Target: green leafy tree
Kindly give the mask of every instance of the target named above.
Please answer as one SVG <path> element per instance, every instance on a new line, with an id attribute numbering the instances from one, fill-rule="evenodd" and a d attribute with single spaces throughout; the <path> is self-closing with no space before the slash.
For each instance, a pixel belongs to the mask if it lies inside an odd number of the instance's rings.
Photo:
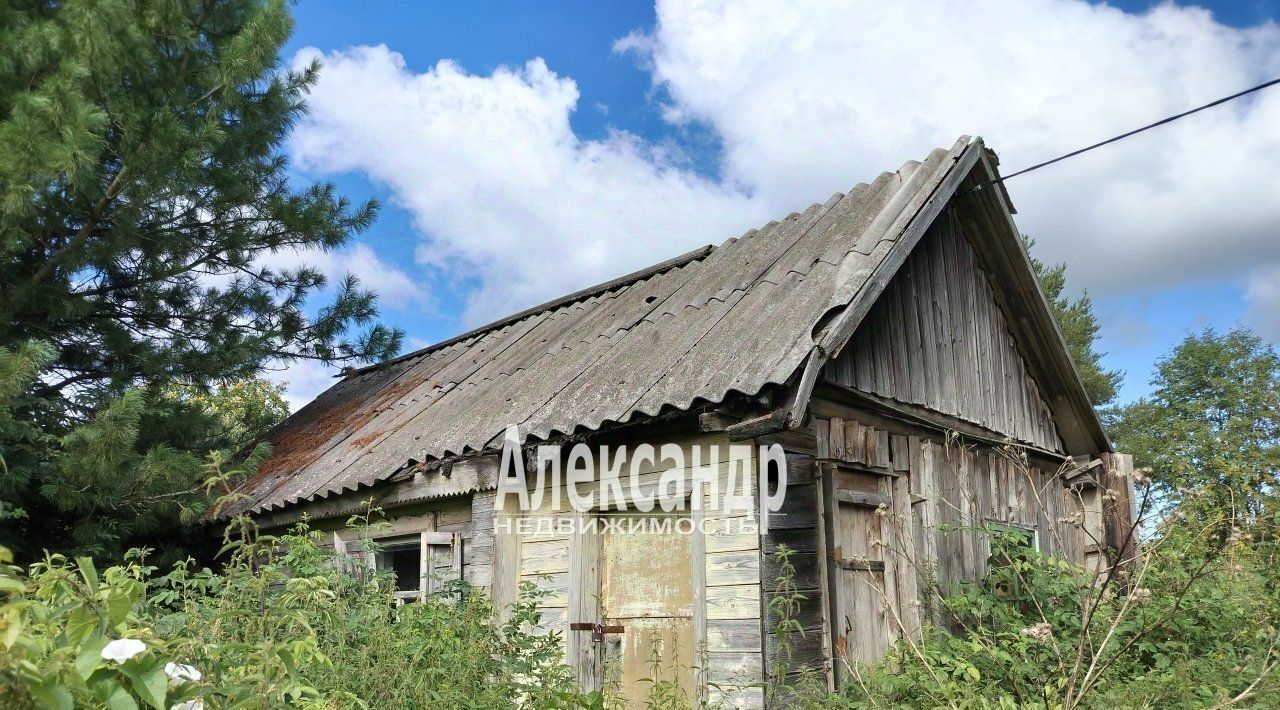
<path id="1" fill-rule="evenodd" d="M 334 301 L 321 308 L 306 307 L 308 297 L 328 286 L 323 275 L 311 268 L 273 269 L 259 258 L 279 250 L 338 248 L 374 221 L 376 204 L 351 205 L 326 183 L 295 190 L 287 180 L 288 163 L 278 149 L 304 108 L 304 96 L 317 77 L 317 64 L 295 72 L 279 68 L 278 52 L 293 24 L 283 0 L 164 2 L 157 0 L 70 0 L 57 3 L 17 1 L 0 10 L 0 347 L 33 338 L 53 344 L 57 355 L 35 393 L 64 401 L 60 414 L 86 420 L 101 404 L 140 384 L 179 380 L 199 383 L 255 376 L 271 358 L 372 361 L 395 353 L 402 334 L 373 323 L 376 299 L 350 276 L 334 287 Z"/>
<path id="2" fill-rule="evenodd" d="M 1032 256 L 1033 268 L 1063 334 L 1088 396 L 1095 407 L 1106 405 L 1114 400 L 1123 377 L 1122 371 L 1105 369 L 1101 361 L 1104 354 L 1095 349 L 1100 327 L 1090 298 L 1086 292 L 1074 300 L 1064 294 L 1066 285 L 1066 266 L 1063 262 L 1050 267 Z M 1024 236 L 1024 240 L 1028 249 L 1034 246 L 1035 241 Z"/>
<path id="3" fill-rule="evenodd" d="M 1231 509 L 1242 522 L 1275 524 L 1277 484 L 1280 480 L 1280 358 L 1274 348 L 1246 329 L 1236 328 L 1222 334 L 1210 328 L 1187 336 L 1169 355 L 1158 362 L 1151 395 L 1108 413 L 1109 427 L 1118 449 L 1134 454 L 1136 465 L 1151 467 L 1159 490 L 1174 503 L 1189 504 L 1188 509 Z"/>
<path id="4" fill-rule="evenodd" d="M 289 408 L 284 396 L 285 387 L 260 378 L 218 382 L 209 389 L 186 383 L 173 383 L 162 389 L 160 396 L 164 399 L 203 412 L 211 417 L 207 441 L 194 444 L 191 448 L 241 450 L 253 444 L 264 434 L 284 420 L 289 415 Z"/>

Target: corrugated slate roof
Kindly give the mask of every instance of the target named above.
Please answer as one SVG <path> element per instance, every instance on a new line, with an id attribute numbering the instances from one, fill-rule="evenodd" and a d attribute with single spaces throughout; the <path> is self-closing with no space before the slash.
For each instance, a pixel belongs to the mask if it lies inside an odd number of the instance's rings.
<path id="1" fill-rule="evenodd" d="M 407 463 L 477 451 L 500 439 L 509 424 L 538 439 L 659 414 L 661 410 L 722 401 L 733 392 L 752 394 L 790 379 L 813 349 L 812 330 L 827 312 L 849 305 L 927 197 L 936 190 L 971 142 L 964 136 L 949 150 L 934 150 L 922 163 L 910 162 L 893 172 L 715 247 L 706 247 L 631 275 L 556 300 L 384 364 L 353 373 L 286 420 L 270 437 L 274 448 L 270 460 L 240 488 L 248 497 L 226 512 L 263 511 L 358 489 L 390 477 Z"/>

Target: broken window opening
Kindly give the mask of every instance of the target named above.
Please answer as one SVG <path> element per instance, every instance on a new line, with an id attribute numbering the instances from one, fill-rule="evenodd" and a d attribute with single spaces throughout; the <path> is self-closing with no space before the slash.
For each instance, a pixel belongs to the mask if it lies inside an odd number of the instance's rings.
<path id="1" fill-rule="evenodd" d="M 424 600 L 427 595 L 448 592 L 456 580 L 460 580 L 462 563 L 461 538 L 456 533 L 434 532 L 424 532 L 417 535 L 375 539 L 380 549 L 370 560 L 372 569 L 376 572 L 389 572 L 393 575 L 395 586 L 393 594 L 397 605 Z"/>

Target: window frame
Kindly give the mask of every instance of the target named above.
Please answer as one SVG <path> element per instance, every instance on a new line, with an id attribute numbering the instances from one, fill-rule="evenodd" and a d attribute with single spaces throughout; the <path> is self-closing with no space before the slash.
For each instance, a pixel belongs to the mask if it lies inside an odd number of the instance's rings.
<path id="1" fill-rule="evenodd" d="M 462 579 L 462 535 L 454 532 L 423 531 L 417 534 L 395 535 L 372 538 L 372 541 L 383 547 L 382 551 L 370 554 L 367 561 L 371 572 L 394 571 L 391 562 L 390 552 L 416 549 L 419 555 L 418 568 L 419 583 L 415 589 L 396 589 L 393 593 L 397 606 L 407 603 L 424 601 L 428 595 L 445 591 L 445 581 L 443 572 L 449 572 L 454 579 Z"/>
<path id="2" fill-rule="evenodd" d="M 986 519 L 983 524 L 987 535 L 987 574 L 989 575 L 996 565 L 991 544 L 991 540 L 998 535 L 1008 535 L 1029 536 L 1029 549 L 1038 554 L 1042 552 L 1040 544 L 1040 537 L 1038 529 L 1034 526 L 1018 523 Z M 1010 589 L 1005 590 L 993 589 L 993 593 L 1013 601 L 1025 601 L 1028 597 L 1023 593 L 1021 581 L 1015 578 Z M 1004 567 L 1005 563 L 1001 562 L 997 566 Z"/>

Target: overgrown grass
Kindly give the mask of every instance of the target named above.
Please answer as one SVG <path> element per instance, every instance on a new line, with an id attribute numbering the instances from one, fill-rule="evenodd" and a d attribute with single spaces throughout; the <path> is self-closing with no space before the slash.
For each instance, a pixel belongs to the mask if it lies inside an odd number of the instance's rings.
<path id="1" fill-rule="evenodd" d="M 226 707 L 422 708 L 599 707 L 600 697 L 578 692 L 556 634 L 536 634 L 538 591 L 526 585 L 518 601 L 501 615 L 486 596 L 460 584 L 418 603 L 395 607 L 389 578 L 344 573 L 342 561 L 319 545 L 320 534 L 300 527 L 283 536 L 257 536 L 249 522 L 242 520 L 227 545 L 228 563 L 220 573 L 181 564 L 159 577 L 140 552 L 99 574 L 88 559 L 71 560 L 55 555 L 26 571 L 7 567 L 0 588 L 6 595 L 0 625 L 0 706 L 7 707 Z M 129 657 L 104 657 L 107 643 L 123 639 L 138 642 L 125 650 Z M 171 663 L 194 669 L 184 681 Z"/>
<path id="2" fill-rule="evenodd" d="M 243 519 L 231 530 L 219 573 L 183 562 L 162 575 L 137 551 L 119 565 L 98 571 L 90 560 L 53 555 L 24 571 L 6 564 L 0 574 L 0 707 L 211 708 L 215 707 L 420 708 L 602 708 L 621 704 L 616 689 L 583 694 L 564 662 L 560 635 L 537 631 L 539 592 L 528 584 L 512 608 L 498 610 L 484 594 L 457 583 L 417 604 L 395 606 L 389 577 L 342 571 L 350 566 L 320 545 L 320 534 L 301 526 L 282 536 L 261 536 Z M 790 649 L 801 631 L 795 617 L 803 597 L 796 591 L 789 549 L 776 550 L 780 576 L 768 604 L 778 622 L 773 634 L 779 651 L 763 692 L 774 707 L 1105 708 L 1280 706 L 1280 631 L 1275 624 L 1280 603 L 1274 537 L 1236 527 L 1228 520 L 1173 516 L 1146 541 L 1142 559 L 1120 573 L 1100 576 L 1035 551 L 993 540 L 994 563 L 985 579 L 927 592 L 950 625 L 900 641 L 878 665 L 845 666 L 852 683 L 830 695 L 818 673 L 793 665 Z M 650 708 L 714 707 L 669 682 L 655 679 L 639 702 Z M 650 658 L 653 679 L 666 678 L 664 657 Z"/>

